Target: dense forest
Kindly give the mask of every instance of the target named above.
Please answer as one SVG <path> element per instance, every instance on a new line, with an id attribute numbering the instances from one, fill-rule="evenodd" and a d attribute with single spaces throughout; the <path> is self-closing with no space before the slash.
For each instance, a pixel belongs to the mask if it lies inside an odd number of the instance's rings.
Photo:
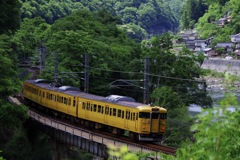
<path id="1" fill-rule="evenodd" d="M 86 9 L 90 11 L 96 11 L 100 9 L 104 9 L 108 11 L 113 15 L 121 17 L 121 22 L 119 25 L 124 29 L 126 29 L 131 37 L 140 39 L 141 40 L 146 38 L 147 34 L 157 34 L 162 33 L 168 31 L 176 31 L 178 28 L 178 21 L 171 10 L 167 2 L 160 0 L 152 0 L 148 1 L 144 0 L 120 1 L 114 0 L 77 0 L 55 1 L 57 0 L 41 1 L 31 0 L 29 1 L 22 1 L 22 7 L 21 18 L 31 18 L 39 16 L 43 18 L 47 23 L 52 24 L 56 20 L 60 18 L 64 17 L 77 10 L 82 9 Z"/>
<path id="2" fill-rule="evenodd" d="M 50 0 L 46 1 L 32 0 L 21 1 L 15 0 L 11 1 L 3 0 L 0 5 L 1 12 L 0 29 L 0 61 L 1 65 L 0 70 L 1 74 L 0 81 L 0 110 L 1 114 L 0 145 L 1 155 L 7 159 L 49 159 L 49 147 L 42 143 L 46 140 L 43 135 L 38 136 L 37 140 L 32 141 L 32 133 L 28 133 L 27 112 L 27 106 L 16 106 L 8 102 L 7 97 L 21 93 L 21 87 L 23 80 L 29 78 L 24 74 L 27 70 L 18 66 L 19 62 L 27 62 L 31 67 L 40 68 L 39 78 L 44 78 L 64 84 L 76 86 L 83 90 L 84 84 L 85 56 L 89 57 L 89 93 L 105 96 L 112 94 L 118 94 L 132 97 L 141 102 L 143 101 L 143 93 L 144 63 L 145 59 L 149 59 L 150 65 L 150 76 L 148 85 L 150 92 L 149 103 L 162 106 L 168 109 L 168 129 L 163 143 L 172 146 L 183 147 L 178 151 L 177 159 L 185 159 L 189 156 L 197 156 L 206 158 L 208 152 L 203 152 L 204 146 L 208 146 L 209 151 L 216 148 L 211 154 L 215 156 L 216 151 L 220 150 L 224 153 L 239 147 L 238 144 L 230 146 L 225 143 L 230 139 L 226 139 L 218 146 L 229 146 L 225 149 L 213 147 L 211 143 L 215 133 L 230 134 L 230 131 L 221 126 L 222 131 L 215 128 L 225 124 L 227 120 L 213 126 L 209 125 L 212 120 L 211 114 L 200 120 L 204 122 L 190 129 L 193 120 L 188 114 L 187 107 L 191 104 L 196 104 L 206 108 L 211 108 L 213 102 L 205 90 L 206 82 L 202 78 L 206 72 L 201 69 L 199 65 L 204 60 L 203 54 L 196 55 L 183 46 L 176 51 L 173 41 L 175 37 L 174 33 L 178 28 L 185 29 L 191 29 L 196 27 L 201 37 L 216 36 L 216 42 L 228 34 L 235 34 L 239 32 L 239 0 L 173 0 L 169 1 L 159 0 L 140 0 L 122 1 L 108 0 L 74 1 L 70 0 L 62 1 Z M 218 28 L 212 22 L 226 15 L 232 16 L 232 20 L 225 28 Z M 198 145 L 191 142 L 183 143 L 192 135 L 192 131 L 201 131 L 196 136 Z M 117 87 L 111 86 L 112 82 L 119 81 L 133 84 L 129 87 Z M 234 99 L 224 101 L 223 105 L 236 105 Z M 207 129 L 214 129 L 208 140 L 204 133 L 208 133 Z M 234 130 L 237 120 L 228 128 Z M 232 115 L 228 113 L 230 118 L 239 117 L 237 113 Z M 237 153 L 231 153 L 229 157 L 234 157 Z M 223 34 L 218 35 L 216 28 Z M 56 78 L 56 62 L 58 70 Z M 187 143 L 194 147 L 189 148 Z M 40 150 L 38 154 L 33 151 Z M 39 154 L 42 152 L 47 154 Z"/>

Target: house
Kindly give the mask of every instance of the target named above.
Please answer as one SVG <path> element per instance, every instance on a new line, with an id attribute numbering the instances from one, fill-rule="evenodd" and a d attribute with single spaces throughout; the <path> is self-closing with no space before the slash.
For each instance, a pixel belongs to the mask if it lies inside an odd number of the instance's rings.
<path id="1" fill-rule="evenodd" d="M 189 50 L 194 51 L 195 49 L 195 41 L 193 40 L 187 40 L 186 42 L 186 46 Z"/>
<path id="2" fill-rule="evenodd" d="M 231 36 L 231 42 L 236 43 L 240 43 L 240 33 L 239 33 L 235 35 L 231 35 L 230 38 Z"/>
<path id="3" fill-rule="evenodd" d="M 235 43 L 229 42 L 219 42 L 221 43 L 217 43 L 215 47 L 217 48 L 221 48 L 225 49 L 226 52 L 233 52 L 234 44 Z"/>
<path id="4" fill-rule="evenodd" d="M 203 48 L 201 49 L 206 48 L 207 44 L 206 45 L 206 40 L 204 39 L 195 39 L 194 43 L 195 41 L 195 47 L 198 48 Z"/>
<path id="5" fill-rule="evenodd" d="M 203 48 L 204 54 L 205 56 L 210 57 L 214 57 L 218 56 L 218 53 L 216 52 L 211 48 L 205 48 L 204 50 Z"/>
<path id="6" fill-rule="evenodd" d="M 195 40 L 197 36 L 196 33 L 196 31 L 192 30 L 187 30 L 183 32 L 182 32 L 179 34 L 177 35 L 180 37 L 185 41 L 190 40 Z"/>
<path id="7" fill-rule="evenodd" d="M 220 27 L 224 27 L 224 26 L 227 22 L 227 18 L 220 18 L 217 23 Z"/>
<path id="8" fill-rule="evenodd" d="M 239 58 L 240 58 L 240 49 L 238 49 L 234 51 L 235 55 Z"/>

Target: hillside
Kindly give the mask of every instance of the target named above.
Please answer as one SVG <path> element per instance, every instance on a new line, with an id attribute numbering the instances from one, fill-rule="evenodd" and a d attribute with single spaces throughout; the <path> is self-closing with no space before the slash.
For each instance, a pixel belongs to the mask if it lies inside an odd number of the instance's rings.
<path id="1" fill-rule="evenodd" d="M 87 9 L 91 11 L 95 11 L 100 9 L 104 9 L 110 12 L 114 15 L 120 17 L 122 24 L 120 27 L 129 31 L 129 35 L 133 38 L 144 39 L 149 33 L 154 35 L 168 31 L 176 31 L 179 25 L 178 21 L 175 15 L 172 11 L 167 2 L 160 0 L 154 0 L 149 1 L 143 0 L 121 1 L 113 0 L 93 0 L 89 1 L 85 0 L 65 0 L 67 1 L 53 0 L 44 1 L 38 0 L 22 0 L 21 15 L 22 19 L 26 18 L 42 17 L 47 23 L 52 24 L 56 20 L 70 14 L 75 11 L 80 10 Z"/>

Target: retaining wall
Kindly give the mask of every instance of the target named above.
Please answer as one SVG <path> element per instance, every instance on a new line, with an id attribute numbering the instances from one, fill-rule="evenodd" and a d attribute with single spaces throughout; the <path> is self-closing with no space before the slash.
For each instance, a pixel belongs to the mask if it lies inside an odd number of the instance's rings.
<path id="1" fill-rule="evenodd" d="M 240 60 L 231 60 L 216 58 L 208 58 L 210 59 L 205 59 L 202 65 L 201 64 L 201 68 L 206 69 L 215 70 L 213 71 L 222 72 L 226 72 L 226 71 L 230 73 L 230 74 L 239 75 L 240 75 Z"/>

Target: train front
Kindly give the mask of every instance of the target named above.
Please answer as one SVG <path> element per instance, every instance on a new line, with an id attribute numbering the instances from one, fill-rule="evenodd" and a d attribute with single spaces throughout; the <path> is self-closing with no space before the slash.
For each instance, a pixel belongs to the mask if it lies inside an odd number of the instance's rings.
<path id="1" fill-rule="evenodd" d="M 166 126 L 167 120 L 166 122 L 167 116 L 167 110 L 161 107 L 155 106 L 156 107 L 144 106 L 139 108 L 139 120 L 138 122 L 140 127 L 139 128 L 139 140 L 142 141 L 161 141 L 163 136 L 166 131 Z"/>

